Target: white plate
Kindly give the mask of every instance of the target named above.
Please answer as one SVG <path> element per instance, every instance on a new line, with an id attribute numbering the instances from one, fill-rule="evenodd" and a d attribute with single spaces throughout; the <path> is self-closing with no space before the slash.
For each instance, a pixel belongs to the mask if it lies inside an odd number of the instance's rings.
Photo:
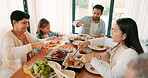
<path id="1" fill-rule="evenodd" d="M 95 74 L 99 74 L 95 69 L 94 71 L 90 69 L 92 66 L 90 63 L 85 63 L 85 66 L 86 70 L 90 72 L 91 73 Z"/>
<path id="2" fill-rule="evenodd" d="M 74 45 L 78 45 L 80 43 L 84 41 L 82 41 L 77 40 L 72 42 Z"/>
<path id="3" fill-rule="evenodd" d="M 101 51 L 101 50 L 105 50 L 106 49 L 105 45 L 103 48 L 99 48 L 95 47 L 98 45 L 88 45 L 88 47 L 94 50 Z"/>
<path id="4" fill-rule="evenodd" d="M 68 76 L 70 78 L 75 78 L 75 72 L 72 70 L 61 70 L 61 72 Z"/>

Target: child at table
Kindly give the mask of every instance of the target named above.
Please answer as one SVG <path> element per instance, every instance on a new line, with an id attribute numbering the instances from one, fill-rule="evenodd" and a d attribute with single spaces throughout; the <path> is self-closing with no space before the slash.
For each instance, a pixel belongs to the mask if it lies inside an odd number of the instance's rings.
<path id="1" fill-rule="evenodd" d="M 36 33 L 36 37 L 40 39 L 44 39 L 50 37 L 54 37 L 52 36 L 56 37 L 59 37 L 63 35 L 57 32 L 54 32 L 50 30 L 50 24 L 48 20 L 44 18 L 43 18 L 41 19 L 40 20 L 38 24 L 37 32 Z M 35 48 L 35 52 L 37 53 L 41 50 L 36 49 Z"/>
<path id="2" fill-rule="evenodd" d="M 62 36 L 63 35 L 57 32 L 54 32 L 50 30 L 50 24 L 48 20 L 44 18 L 43 18 L 39 21 L 38 25 L 36 37 L 40 39 L 42 39 L 53 36 L 58 37 Z"/>

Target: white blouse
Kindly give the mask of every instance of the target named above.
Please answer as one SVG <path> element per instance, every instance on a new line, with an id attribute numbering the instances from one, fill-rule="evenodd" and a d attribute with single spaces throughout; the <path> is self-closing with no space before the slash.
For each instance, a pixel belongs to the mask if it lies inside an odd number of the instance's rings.
<path id="1" fill-rule="evenodd" d="M 128 48 L 124 50 L 123 51 L 116 60 L 116 64 L 112 67 L 111 65 L 104 61 L 100 60 L 96 59 L 98 58 L 93 58 L 91 62 L 90 63 L 100 75 L 101 75 L 105 78 L 120 78 L 124 77 L 124 74 L 127 64 L 130 60 L 138 55 L 136 51 L 134 49 Z M 113 40 L 110 38 L 100 38 L 91 40 L 90 41 L 91 44 L 89 45 L 92 45 L 101 44 L 99 45 L 104 44 L 106 46 L 110 47 L 114 47 L 114 46 L 118 44 L 116 43 L 111 41 Z M 108 53 L 112 54 L 112 50 L 111 52 Z"/>

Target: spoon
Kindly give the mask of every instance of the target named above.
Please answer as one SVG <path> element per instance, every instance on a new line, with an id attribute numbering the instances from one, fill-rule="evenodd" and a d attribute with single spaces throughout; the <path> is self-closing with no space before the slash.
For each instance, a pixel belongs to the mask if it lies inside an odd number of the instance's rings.
<path id="1" fill-rule="evenodd" d="M 64 78 L 62 77 L 71 78 L 69 77 L 63 73 L 58 69 L 57 68 L 55 63 L 53 62 L 48 62 L 48 63 L 53 69 L 57 74 L 59 78 Z"/>

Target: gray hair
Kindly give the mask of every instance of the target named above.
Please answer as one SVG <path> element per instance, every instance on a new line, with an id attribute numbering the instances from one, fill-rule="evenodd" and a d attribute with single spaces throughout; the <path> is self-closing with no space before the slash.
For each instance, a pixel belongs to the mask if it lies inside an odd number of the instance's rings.
<path id="1" fill-rule="evenodd" d="M 135 71 L 135 77 L 133 78 L 148 78 L 148 53 L 143 53 L 141 54 L 135 58 L 133 59 L 128 63 L 127 67 L 130 68 Z"/>

